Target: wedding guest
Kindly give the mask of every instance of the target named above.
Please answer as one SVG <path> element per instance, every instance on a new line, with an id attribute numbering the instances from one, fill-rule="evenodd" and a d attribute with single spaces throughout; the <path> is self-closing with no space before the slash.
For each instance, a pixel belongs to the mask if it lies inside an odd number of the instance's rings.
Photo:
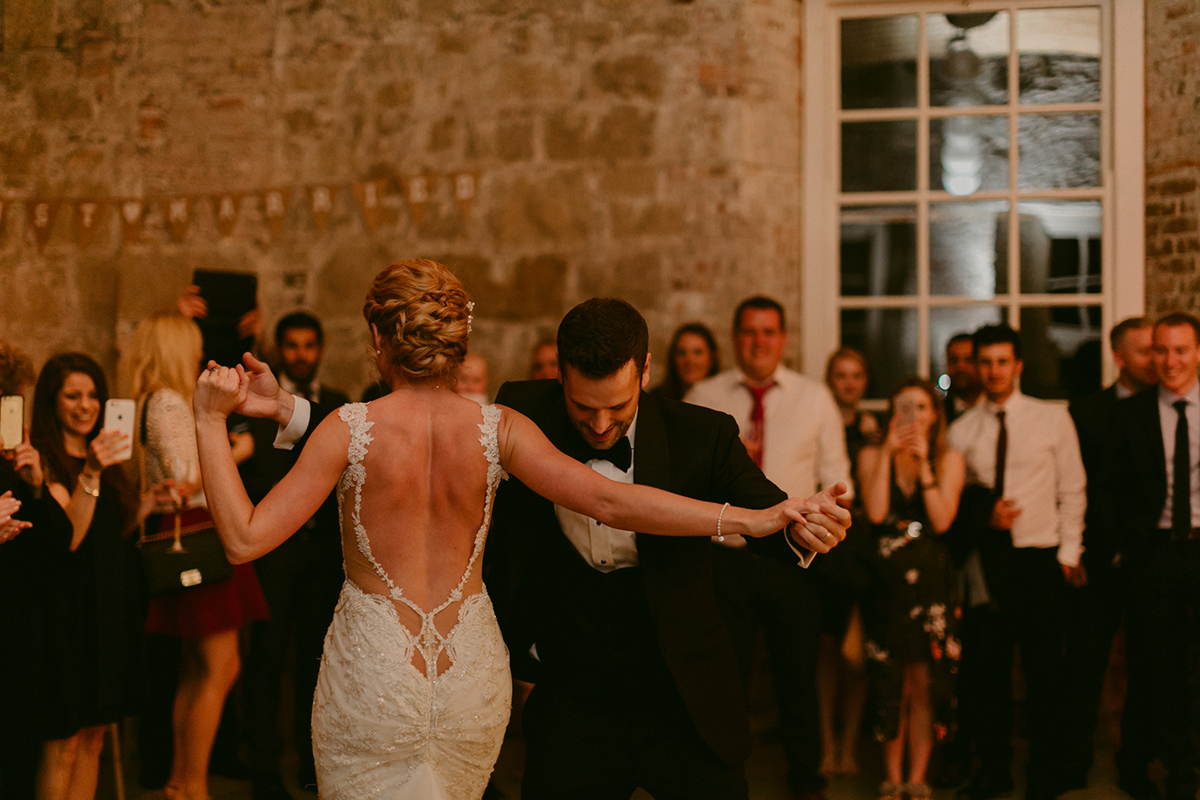
<path id="1" fill-rule="evenodd" d="M 60 672 L 61 682 L 53 688 L 66 712 L 62 732 L 75 731 L 68 736 L 56 736 L 44 745 L 38 795 L 45 800 L 89 798 L 95 794 L 104 735 L 109 725 L 136 711 L 141 697 L 141 632 L 145 612 L 134 532 L 139 502 L 121 467 L 121 451 L 132 445 L 126 433 L 101 430 L 102 410 L 109 394 L 104 373 L 95 361 L 83 354 L 69 353 L 53 356 L 41 370 L 34 393 L 30 443 L 41 455 L 46 489 L 65 512 L 71 526 L 70 555 L 58 580 L 68 599 L 66 625 L 54 633 L 67 641 L 69 665 Z"/>
<path id="2" fill-rule="evenodd" d="M 27 800 L 35 798 L 36 776 L 44 739 L 73 735 L 65 709 L 58 703 L 59 670 L 70 658 L 56 657 L 55 645 L 67 643 L 66 638 L 55 635 L 67 626 L 69 589 L 63 578 L 70 566 L 71 524 L 64 511 L 45 489 L 41 455 L 30 445 L 27 427 L 20 442 L 0 442 L 0 492 L 21 504 L 15 516 L 26 529 L 9 532 L 0 548 L 0 635 L 6 657 L 0 658 L 0 752 L 0 797 Z M 6 343 L 0 341 L 0 395 L 21 395 L 36 376 L 29 358 Z"/>
<path id="3" fill-rule="evenodd" d="M 1127 619 L 1131 647 L 1144 648 L 1144 662 L 1129 673 L 1131 693 L 1139 682 L 1151 704 L 1151 716 L 1159 756 L 1166 771 L 1164 786 L 1166 800 L 1194 800 L 1198 784 L 1193 746 L 1199 727 L 1190 694 L 1197 671 L 1195 648 L 1198 642 L 1196 621 L 1200 616 L 1200 383 L 1196 380 L 1200 359 L 1200 318 L 1178 311 L 1160 318 L 1153 329 L 1153 359 L 1159 381 L 1158 389 L 1142 392 L 1118 403 L 1111 431 L 1116 440 L 1106 507 L 1115 515 L 1122 571 L 1128 571 L 1130 610 Z M 1141 797 L 1151 791 L 1139 772 L 1131 788 Z"/>
<path id="4" fill-rule="evenodd" d="M 489 381 L 489 372 L 488 363 L 484 357 L 476 353 L 469 352 L 465 357 L 460 369 L 456 389 L 456 393 L 474 400 L 481 405 L 486 405 L 489 401 L 488 387 Z"/>
<path id="5" fill-rule="evenodd" d="M 173 712 L 173 752 L 170 776 L 165 790 L 169 800 L 203 800 L 208 797 L 207 776 L 211 751 L 225 700 L 239 672 L 238 631 L 243 624 L 268 618 L 268 611 L 252 566 L 238 565 L 230 581 L 190 588 L 175 594 L 150 598 L 147 633 L 168 635 L 181 641 L 182 657 Z M 133 392 L 138 400 L 139 435 L 135 444 L 144 451 L 145 479 L 150 486 L 172 479 L 178 501 L 158 504 L 147 524 L 148 531 L 157 531 L 161 515 L 186 514 L 200 524 L 207 518 L 206 501 L 201 487 L 191 402 L 202 355 L 201 333 L 195 323 L 180 314 L 158 314 L 141 321 L 134 332 L 129 357 Z M 140 429 L 145 428 L 145 442 L 141 442 Z"/>
<path id="6" fill-rule="evenodd" d="M 302 787 L 316 786 L 311 727 L 312 706 L 325 634 L 332 622 L 338 595 L 344 580 L 336 498 L 331 494 L 315 515 L 278 548 L 254 561 L 254 568 L 270 610 L 270 619 L 252 623 L 250 645 L 243 679 L 253 797 L 257 800 L 287 800 L 280 769 L 283 750 L 280 711 L 284 672 L 291 672 L 292 735 L 299 764 L 298 784 Z M 280 366 L 279 384 L 286 390 L 309 400 L 314 426 L 350 400 L 345 394 L 318 379 L 324 351 L 324 333 L 319 319 L 303 311 L 285 315 L 277 324 L 273 337 Z M 241 469 L 250 499 L 258 503 L 296 464 L 306 440 L 290 450 L 273 447 L 278 427 L 270 420 L 250 419 L 254 453 Z"/>
<path id="7" fill-rule="evenodd" d="M 968 590 L 965 599 L 963 681 L 970 672 L 975 683 L 970 691 L 960 688 L 960 716 L 972 715 L 981 769 L 958 796 L 982 800 L 1012 791 L 1012 671 L 1014 640 L 1020 645 L 1021 665 L 1027 688 L 1029 752 L 1026 800 L 1039 800 L 1057 795 L 1060 780 L 1062 704 L 1062 615 L 1066 586 L 1080 586 L 1087 580 L 1080 565 L 1086 482 L 1074 425 L 1066 407 L 1023 395 L 1017 386 L 1023 367 L 1019 335 L 1006 324 L 981 327 L 974 335 L 974 347 L 984 398 L 950 426 L 949 444 L 965 456 L 968 477 L 961 503 L 960 520 L 977 548 L 966 564 Z"/>
<path id="8" fill-rule="evenodd" d="M 947 424 L 951 424 L 966 411 L 978 402 L 983 392 L 977 370 L 972 333 L 963 332 L 955 335 L 948 342 L 946 348 L 946 374 L 951 384 L 945 400 Z"/>
<path id="9" fill-rule="evenodd" d="M 548 379 L 557 380 L 559 376 L 559 358 L 556 340 L 552 338 L 546 338 L 538 342 L 533 349 L 529 374 L 530 380 L 539 380 Z"/>
<path id="10" fill-rule="evenodd" d="M 787 338 L 783 308 L 776 300 L 759 296 L 745 299 L 734 312 L 733 327 L 736 367 L 694 385 L 685 401 L 728 413 L 736 420 L 748 453 L 769 479 L 792 496 L 807 496 L 839 482 L 851 482 L 841 417 L 831 393 L 826 386 L 781 365 Z M 798 798 L 822 797 L 826 781 L 820 774 L 820 735 L 816 678 L 821 616 L 790 613 L 797 607 L 820 609 L 819 581 L 807 571 L 797 571 L 739 548 L 715 547 L 716 570 L 739 588 L 726 595 L 727 613 L 739 620 L 730 627 L 746 674 L 757 628 L 765 633 L 780 715 L 789 790 Z"/>
<path id="11" fill-rule="evenodd" d="M 861 594 L 871 582 L 870 560 L 873 540 L 869 531 L 861 528 L 849 532 L 845 543 L 823 560 L 821 571 L 822 621 L 817 677 L 822 746 L 821 773 L 827 777 L 858 774 L 856 752 L 867 696 L 867 679 L 862 651 Z M 853 476 L 860 450 L 869 443 L 877 443 L 880 436 L 878 421 L 873 413 L 861 411 L 859 405 L 867 389 L 868 375 L 865 358 L 853 348 L 841 348 L 828 357 L 824 381 L 834 396 L 844 424 L 846 446 Z M 861 514 L 861 495 L 856 491 L 852 512 Z M 836 736 L 840 711 L 841 737 Z"/>
<path id="12" fill-rule="evenodd" d="M 667 399 L 680 400 L 694 384 L 720 371 L 715 338 L 709 329 L 701 323 L 690 323 L 677 328 L 669 345 L 665 379 L 652 391 Z"/>
<path id="13" fill-rule="evenodd" d="M 1093 759 L 1093 738 L 1109 655 L 1125 609 L 1126 582 L 1117 557 L 1118 534 L 1113 516 L 1105 513 L 1105 478 L 1117 402 L 1153 387 L 1158 381 L 1153 359 L 1153 320 L 1139 316 L 1121 321 L 1110 331 L 1111 354 L 1120 374 L 1108 389 L 1072 401 L 1069 408 L 1076 427 L 1087 478 L 1087 506 L 1081 563 L 1087 575 L 1087 584 L 1067 593 L 1064 653 L 1065 673 L 1072 677 L 1064 686 L 1067 708 L 1063 790 L 1085 788 Z M 1119 783 L 1124 791 L 1139 800 L 1148 800 L 1157 792 L 1148 776 L 1148 768 L 1156 753 L 1147 697 L 1140 693 L 1147 686 L 1139 671 L 1144 669 L 1146 647 L 1137 644 L 1137 625 L 1126 628 L 1126 665 L 1130 676 L 1121 718 L 1121 745 L 1116 755 Z"/>
<path id="14" fill-rule="evenodd" d="M 954 678 L 962 649 L 958 634 L 957 574 L 949 554 L 940 539 L 955 519 L 965 476 L 964 457 L 946 445 L 944 413 L 938 391 L 928 380 L 913 378 L 903 381 L 889 401 L 889 423 L 883 444 L 865 446 L 859 455 L 858 487 L 876 538 L 880 577 L 865 607 L 866 645 L 875 711 L 874 730 L 883 743 L 886 778 L 879 791 L 880 798 L 919 800 L 932 796 L 925 776 L 935 739 L 942 740 L 953 732 Z M 906 750 L 908 757 L 907 780 L 903 769 Z"/>

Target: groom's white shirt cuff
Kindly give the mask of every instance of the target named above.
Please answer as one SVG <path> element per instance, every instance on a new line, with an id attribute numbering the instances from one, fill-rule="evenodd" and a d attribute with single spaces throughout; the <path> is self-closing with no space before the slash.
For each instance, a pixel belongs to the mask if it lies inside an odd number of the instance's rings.
<path id="1" fill-rule="evenodd" d="M 274 447 L 280 449 L 291 450 L 307 430 L 311 416 L 311 409 L 309 401 L 302 397 L 293 395 L 295 403 L 291 419 L 286 426 L 280 426 L 274 441 Z"/>
<path id="2" fill-rule="evenodd" d="M 808 568 L 815 558 L 816 552 L 798 546 L 792 539 L 791 535 L 785 530 L 784 532 L 785 540 L 789 546 L 799 558 L 799 565 L 803 568 Z"/>

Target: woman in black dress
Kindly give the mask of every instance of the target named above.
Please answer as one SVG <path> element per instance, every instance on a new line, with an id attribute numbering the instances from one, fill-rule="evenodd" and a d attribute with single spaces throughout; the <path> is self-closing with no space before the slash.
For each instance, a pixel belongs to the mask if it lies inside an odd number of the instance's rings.
<path id="1" fill-rule="evenodd" d="M 139 509 L 137 497 L 129 486 L 119 463 L 121 450 L 130 444 L 129 437 L 116 431 L 101 431 L 102 410 L 108 395 L 105 377 L 99 365 L 85 354 L 69 353 L 53 356 L 41 370 L 34 392 L 31 441 L 42 455 L 47 491 L 65 513 L 70 532 L 67 558 L 53 588 L 66 610 L 56 638 L 64 647 L 52 660 L 67 659 L 55 667 L 56 706 L 50 718 L 39 777 L 39 798 L 93 797 L 106 726 L 136 711 L 141 679 L 139 672 L 144 605 L 134 530 Z"/>
<path id="2" fill-rule="evenodd" d="M 720 370 L 715 337 L 707 327 L 700 323 L 689 323 L 678 328 L 673 335 L 668 351 L 665 380 L 651 391 L 672 400 L 681 400 L 695 383 L 714 375 Z"/>
<path id="3" fill-rule="evenodd" d="M 950 556 L 938 537 L 950 527 L 956 514 L 965 476 L 965 463 L 960 453 L 946 447 L 944 410 L 935 387 L 925 379 L 911 378 L 902 382 L 890 400 L 888 433 L 882 445 L 864 447 L 859 456 L 858 472 L 863 504 L 876 536 L 879 577 L 864 608 L 865 648 L 876 717 L 874 729 L 884 745 L 887 779 L 880 789 L 880 798 L 929 798 L 925 775 L 935 738 L 944 740 L 952 731 L 953 680 L 961 650 L 956 627 L 961 614 L 956 597 L 956 576 Z M 908 780 L 905 784 L 903 767 L 906 748 L 909 756 Z"/>

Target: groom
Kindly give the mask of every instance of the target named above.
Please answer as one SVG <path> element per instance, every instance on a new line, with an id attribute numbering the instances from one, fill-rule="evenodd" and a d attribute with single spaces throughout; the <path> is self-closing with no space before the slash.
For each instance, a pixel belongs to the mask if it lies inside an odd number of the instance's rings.
<path id="1" fill-rule="evenodd" d="M 511 478 L 498 491 L 486 561 L 486 580 L 514 662 L 514 677 L 536 683 L 523 712 L 527 747 L 523 799 L 628 798 L 638 786 L 659 798 L 747 798 L 743 764 L 751 749 L 742 675 L 714 592 L 710 540 L 658 537 L 617 530 L 556 506 Z M 739 439 L 736 423 L 729 415 L 647 394 L 648 331 L 645 320 L 631 305 L 616 299 L 591 299 L 570 310 L 557 330 L 561 379 L 504 384 L 496 401 L 529 416 L 558 448 L 611 479 L 658 487 L 698 499 L 756 508 L 769 506 L 786 498 L 757 468 Z M 827 494 L 819 497 L 828 515 L 747 544 L 754 552 L 800 567 L 844 538 L 848 517 Z"/>
<path id="2" fill-rule="evenodd" d="M 515 677 L 537 683 L 523 712 L 528 754 L 521 796 L 527 800 L 627 798 L 640 786 L 660 800 L 747 800 L 743 764 L 751 748 L 742 677 L 714 590 L 708 539 L 657 537 L 615 530 L 555 506 L 512 479 L 498 492 L 486 559 L 487 582 L 513 659 Z M 592 299 L 569 311 L 557 333 L 562 379 L 504 384 L 497 401 L 529 416 L 556 446 L 612 479 L 659 487 L 700 499 L 760 509 L 782 501 L 787 496 L 765 478 L 746 452 L 731 416 L 646 394 L 649 334 L 643 317 L 623 300 Z M 842 540 L 850 518 L 827 491 L 815 497 L 808 523 L 747 543 L 757 554 L 804 566 Z M 266 366 L 248 358 L 251 394 L 239 413 L 274 418 L 283 428 L 276 442 L 295 441 L 308 429 L 308 404 L 281 391 Z"/>

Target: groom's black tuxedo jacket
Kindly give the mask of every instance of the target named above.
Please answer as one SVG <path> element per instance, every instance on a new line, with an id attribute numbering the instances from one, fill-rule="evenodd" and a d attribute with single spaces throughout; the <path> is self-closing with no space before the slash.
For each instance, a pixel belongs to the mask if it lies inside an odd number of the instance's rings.
<path id="1" fill-rule="evenodd" d="M 636 535 L 640 566 L 602 574 L 588 566 L 561 530 L 552 504 L 512 478 L 498 490 L 486 563 L 488 584 L 514 663 L 514 674 L 592 702 L 611 693 L 622 698 L 643 690 L 650 707 L 674 686 L 696 730 L 718 757 L 730 764 L 739 764 L 749 754 L 749 732 L 741 679 L 730 638 L 718 608 L 713 582 L 712 545 L 708 538 Z M 767 479 L 746 452 L 732 416 L 642 392 L 635 434 L 634 481 L 698 499 L 753 508 L 766 507 L 786 499 L 786 494 Z M 585 445 L 567 416 L 563 390 L 557 380 L 505 383 L 496 401 L 530 417 L 559 450 L 580 459 Z M 799 560 L 781 533 L 747 542 L 752 552 L 795 564 Z M 661 666 L 662 683 L 655 683 L 653 669 L 639 665 L 647 660 Z M 526 656 L 536 643 L 538 663 Z"/>

